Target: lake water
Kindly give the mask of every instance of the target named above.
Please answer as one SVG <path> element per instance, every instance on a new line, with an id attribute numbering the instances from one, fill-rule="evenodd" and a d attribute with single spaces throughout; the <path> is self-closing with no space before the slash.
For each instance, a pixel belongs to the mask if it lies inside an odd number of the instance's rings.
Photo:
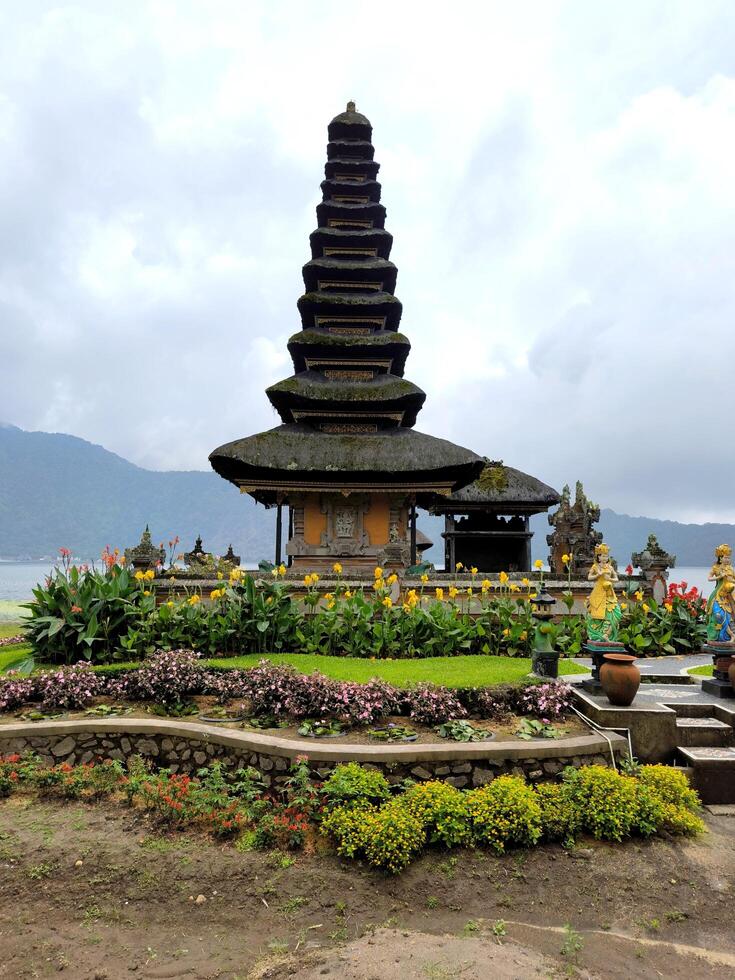
<path id="1" fill-rule="evenodd" d="M 57 563 L 48 561 L 27 561 L 25 562 L 0 562 L 0 600 L 17 602 L 26 600 L 32 597 L 32 589 L 38 582 L 43 582 L 45 578 L 54 568 Z M 708 567 L 682 567 L 671 570 L 669 581 L 679 582 L 686 581 L 689 587 L 695 586 L 708 596 L 711 586 L 707 581 Z"/>

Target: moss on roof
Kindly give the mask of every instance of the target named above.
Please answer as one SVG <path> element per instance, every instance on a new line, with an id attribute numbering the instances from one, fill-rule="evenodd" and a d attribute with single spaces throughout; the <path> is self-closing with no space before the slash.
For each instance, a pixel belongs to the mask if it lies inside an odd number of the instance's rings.
<path id="1" fill-rule="evenodd" d="M 409 381 L 389 375 L 381 375 L 370 381 L 328 380 L 318 373 L 307 371 L 279 382 L 265 390 L 268 395 L 280 393 L 294 394 L 310 400 L 346 402 L 344 401 L 394 401 L 411 395 L 425 397 L 425 393 L 417 386 Z"/>
<path id="2" fill-rule="evenodd" d="M 470 504 L 503 504 L 509 501 L 526 504 L 538 504 L 545 507 L 558 503 L 560 498 L 556 490 L 530 475 L 501 463 L 491 463 L 486 465 L 479 477 L 472 483 L 453 493 L 446 501 Z"/>
<path id="3" fill-rule="evenodd" d="M 404 345 L 410 347 L 410 342 L 404 334 L 391 331 L 380 331 L 366 335 L 344 335 L 325 333 L 314 330 L 303 330 L 296 333 L 289 338 L 288 344 L 346 347 L 363 346 L 367 347 L 393 344 Z"/>
<path id="4" fill-rule="evenodd" d="M 318 305 L 361 306 L 367 305 L 374 306 L 385 304 L 394 304 L 401 305 L 399 299 L 391 294 L 383 292 L 361 293 L 357 294 L 345 293 L 333 293 L 309 292 L 302 295 L 298 301 L 299 308 L 303 305 L 311 304 Z"/>
<path id="5" fill-rule="evenodd" d="M 393 473 L 405 475 L 412 472 L 437 473 L 465 468 L 467 480 L 478 473 L 484 461 L 471 450 L 411 429 L 392 429 L 373 434 L 345 435 L 319 432 L 305 425 L 292 423 L 228 443 L 213 451 L 209 458 L 214 470 L 229 479 L 247 478 L 248 472 L 264 471 L 292 473 L 302 471 L 306 473 Z"/>

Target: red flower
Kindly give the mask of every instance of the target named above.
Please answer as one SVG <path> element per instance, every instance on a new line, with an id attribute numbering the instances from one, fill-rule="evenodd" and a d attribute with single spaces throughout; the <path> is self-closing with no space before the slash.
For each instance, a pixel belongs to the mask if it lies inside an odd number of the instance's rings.
<path id="1" fill-rule="evenodd" d="M 76 605 L 72 605 L 71 610 L 71 612 L 76 614 L 82 612 L 82 608 L 80 606 Z"/>
<path id="2" fill-rule="evenodd" d="M 628 576 L 632 576 L 633 574 L 633 566 L 629 563 L 627 567 L 626 567 L 625 571 Z"/>

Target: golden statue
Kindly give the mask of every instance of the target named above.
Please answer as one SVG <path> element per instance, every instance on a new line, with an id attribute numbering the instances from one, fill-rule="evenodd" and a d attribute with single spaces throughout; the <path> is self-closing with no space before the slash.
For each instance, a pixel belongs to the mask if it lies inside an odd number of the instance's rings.
<path id="1" fill-rule="evenodd" d="M 716 583 L 707 605 L 707 632 L 709 641 L 722 642 L 735 642 L 735 571 L 732 564 L 732 548 L 725 543 L 716 548 L 715 553 L 716 560 L 709 573 L 708 580 Z"/>
<path id="2" fill-rule="evenodd" d="M 591 593 L 586 602 L 588 612 L 587 623 L 588 638 L 592 641 L 615 642 L 617 638 L 619 623 L 622 613 L 614 588 L 614 583 L 619 581 L 617 572 L 611 560 L 608 546 L 602 542 L 595 546 L 594 560 L 588 575 L 588 580 L 595 583 Z"/>

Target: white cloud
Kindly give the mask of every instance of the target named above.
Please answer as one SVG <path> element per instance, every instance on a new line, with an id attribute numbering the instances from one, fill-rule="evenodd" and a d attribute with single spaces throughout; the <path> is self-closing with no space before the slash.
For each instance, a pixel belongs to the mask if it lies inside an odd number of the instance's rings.
<path id="1" fill-rule="evenodd" d="M 373 4 L 367 32 L 364 10 L 335 3 L 132 3 L 121 9 L 89 2 L 24 4 L 0 13 L 6 53 L 0 67 L 0 418 L 27 428 L 54 428 L 82 435 L 146 466 L 205 468 L 208 451 L 222 442 L 277 423 L 262 388 L 290 372 L 285 340 L 300 326 L 296 306 L 323 166 L 327 122 L 350 97 L 371 117 L 404 309 L 403 327 L 414 343 L 406 374 L 429 392 L 418 426 L 528 470 L 557 486 L 582 476 L 594 498 L 619 510 L 665 517 L 731 519 L 735 464 L 726 416 L 733 362 L 735 88 L 734 9 L 727 3 L 514 4 L 472 3 Z"/>

